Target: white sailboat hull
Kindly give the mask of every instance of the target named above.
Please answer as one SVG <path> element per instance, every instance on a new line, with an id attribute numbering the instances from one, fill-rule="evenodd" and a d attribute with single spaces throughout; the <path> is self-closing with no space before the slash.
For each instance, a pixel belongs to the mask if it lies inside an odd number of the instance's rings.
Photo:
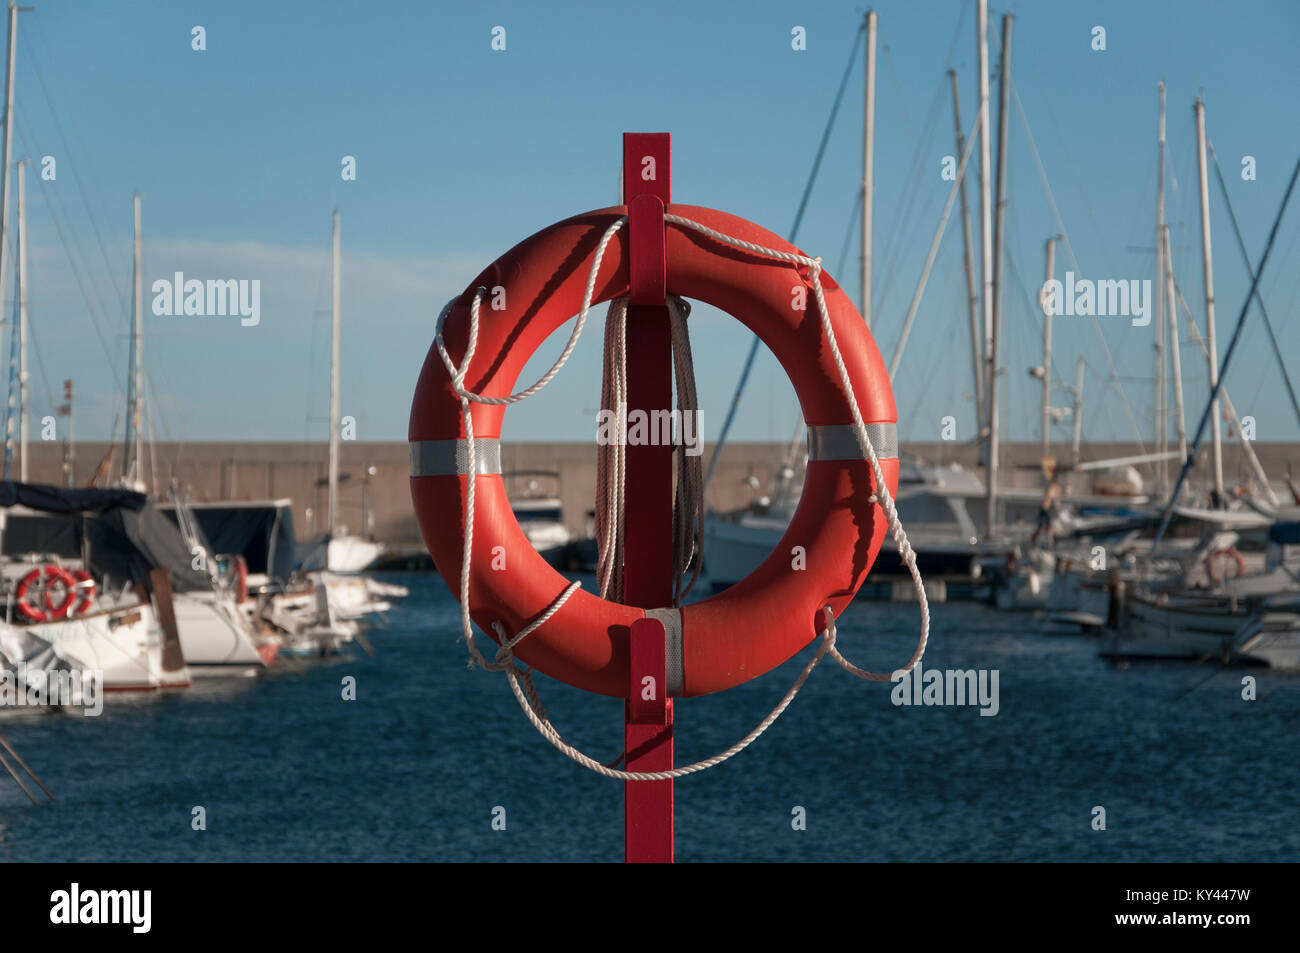
<path id="1" fill-rule="evenodd" d="M 392 606 L 388 598 L 401 598 L 410 594 L 406 587 L 380 582 L 367 577 L 340 575 L 331 572 L 311 573 L 310 578 L 325 587 L 330 609 L 342 618 L 355 619 L 365 615 L 388 611 Z"/>
<path id="2" fill-rule="evenodd" d="M 1225 658 L 1229 655 L 1234 637 L 1246 620 L 1244 615 L 1173 603 L 1166 604 L 1134 595 L 1126 602 L 1126 617 L 1120 628 L 1109 634 L 1101 652 L 1104 656 L 1118 658 L 1142 658 L 1191 660 Z"/>
<path id="3" fill-rule="evenodd" d="M 1300 610 L 1291 607 L 1282 611 L 1262 611 L 1252 622 L 1251 627 L 1244 632 L 1244 637 L 1238 639 L 1236 650 L 1240 657 L 1246 660 L 1265 664 L 1274 669 L 1286 671 L 1300 671 Z"/>
<path id="4" fill-rule="evenodd" d="M 0 647 L 22 643 L 31 646 L 21 659 L 13 658 L 12 649 L 4 652 L 12 665 L 24 660 L 30 667 L 54 667 L 61 661 L 73 669 L 98 673 L 104 691 L 148 691 L 190 685 L 191 673 L 187 666 L 166 672 L 163 662 L 163 632 L 151 605 L 125 607 L 20 627 L 4 624 Z"/>
<path id="5" fill-rule="evenodd" d="M 1124 620 L 1120 628 L 1108 635 L 1102 655 L 1120 658 L 1158 658 L 1255 662 L 1276 667 L 1290 667 L 1298 663 L 1289 661 L 1300 649 L 1300 615 L 1293 613 L 1270 613 L 1259 610 L 1232 608 L 1226 601 L 1173 599 L 1160 601 L 1144 597 L 1130 597 L 1126 603 Z M 1253 638 L 1244 638 L 1242 633 L 1253 633 Z"/>
<path id="6" fill-rule="evenodd" d="M 751 517 L 742 522 L 707 517 L 704 524 L 704 554 L 706 571 L 715 588 L 733 585 L 743 579 L 756 569 L 773 551 L 787 527 L 786 521 L 775 518 Z"/>
<path id="7" fill-rule="evenodd" d="M 232 606 L 221 604 L 219 595 L 199 592 L 173 595 L 173 601 L 182 652 L 193 675 L 199 677 L 253 675 L 266 665 L 250 632 L 240 621 Z"/>
<path id="8" fill-rule="evenodd" d="M 341 536 L 330 539 L 327 545 L 326 564 L 329 571 L 344 573 L 355 573 L 363 571 L 377 560 L 383 551 L 382 544 L 353 536 Z"/>

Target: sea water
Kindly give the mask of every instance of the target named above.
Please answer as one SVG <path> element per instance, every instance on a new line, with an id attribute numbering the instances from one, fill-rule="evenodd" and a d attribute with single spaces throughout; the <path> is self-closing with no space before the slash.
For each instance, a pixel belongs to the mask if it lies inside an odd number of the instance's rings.
<path id="1" fill-rule="evenodd" d="M 1097 641 L 977 604 L 936 604 L 926 671 L 998 673 L 996 713 L 978 704 L 899 704 L 899 685 L 860 682 L 826 660 L 782 718 L 749 749 L 717 768 L 677 781 L 675 821 L 678 860 L 762 861 L 877 860 L 1295 861 L 1300 858 L 1300 675 L 1172 662 L 1119 665 L 1098 658 Z M 437 575 L 392 575 L 412 592 L 369 637 L 377 651 L 249 679 L 201 681 L 188 691 L 151 698 L 110 697 L 99 718 L 66 714 L 0 719 L 0 729 L 59 799 L 33 808 L 7 776 L 0 777 L 0 861 L 401 860 L 620 860 L 623 840 L 622 783 L 595 776 L 564 758 L 527 724 L 503 676 L 467 670 L 456 602 Z M 679 765 L 714 754 L 740 738 L 769 711 L 813 652 L 810 647 L 773 673 L 726 693 L 676 704 L 676 752 Z M 889 672 L 910 657 L 918 627 L 917 606 L 857 602 L 840 621 L 839 647 L 857 664 Z M 622 703 L 538 678 L 543 700 L 558 730 L 593 756 L 608 761 L 622 749 Z"/>

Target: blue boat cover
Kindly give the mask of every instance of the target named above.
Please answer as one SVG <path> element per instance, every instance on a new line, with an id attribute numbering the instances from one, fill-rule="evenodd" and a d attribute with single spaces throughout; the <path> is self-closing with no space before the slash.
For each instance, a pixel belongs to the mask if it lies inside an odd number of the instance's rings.
<path id="1" fill-rule="evenodd" d="M 0 507 L 21 505 L 37 513 L 8 513 L 0 540 L 0 555 L 19 557 L 29 554 L 48 554 L 67 559 L 81 559 L 97 579 L 109 578 L 115 585 L 125 582 L 148 584 L 150 570 L 160 568 L 168 571 L 174 592 L 211 591 L 212 583 L 206 572 L 195 568 L 192 554 L 179 530 L 148 502 L 145 495 L 126 490 L 66 489 L 52 486 L 0 481 Z"/>
<path id="2" fill-rule="evenodd" d="M 0 481 L 0 507 L 8 508 L 19 505 L 42 512 L 67 514 L 76 513 L 101 513 L 115 509 L 124 508 L 139 512 L 147 501 L 146 495 L 123 489 L 65 488 L 49 485 L 34 484 L 11 481 Z"/>
<path id="3" fill-rule="evenodd" d="M 1292 545 L 1300 545 L 1300 522 L 1279 522 L 1269 528 L 1268 537 L 1270 541 L 1277 544 Z"/>

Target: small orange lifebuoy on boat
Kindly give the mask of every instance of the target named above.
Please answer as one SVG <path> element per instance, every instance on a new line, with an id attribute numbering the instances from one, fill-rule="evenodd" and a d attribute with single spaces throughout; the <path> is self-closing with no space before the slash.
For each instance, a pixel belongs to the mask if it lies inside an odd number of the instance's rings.
<path id="1" fill-rule="evenodd" d="M 71 574 L 59 566 L 52 564 L 32 569 L 21 580 L 15 590 L 14 601 L 21 615 L 29 622 L 49 621 L 67 617 L 76 599 L 76 581 Z M 56 601 L 54 594 L 61 589 L 63 593 L 62 601 Z"/>
<path id="2" fill-rule="evenodd" d="M 76 569 L 71 572 L 79 599 L 71 610 L 73 615 L 82 615 L 90 611 L 94 603 L 96 592 L 96 585 L 92 576 L 85 569 Z"/>
<path id="3" fill-rule="evenodd" d="M 747 578 L 712 598 L 682 607 L 646 610 L 609 601 L 579 589 L 513 652 L 521 661 L 563 682 L 604 695 L 626 697 L 630 624 L 649 615 L 665 622 L 670 696 L 698 696 L 746 682 L 785 662 L 825 629 L 824 605 L 840 615 L 865 580 L 887 531 L 887 518 L 874 498 L 875 480 L 858 444 L 849 403 L 819 320 L 808 266 L 733 246 L 678 223 L 666 221 L 667 293 L 705 301 L 739 318 L 770 348 L 792 379 L 809 431 L 809 460 L 803 492 L 787 530 L 769 557 Z M 435 341 L 425 361 L 415 393 L 409 428 L 412 497 L 423 537 L 448 587 L 457 592 L 463 552 L 467 481 L 474 478 L 476 526 L 472 543 L 469 614 L 488 633 L 496 621 L 517 633 L 555 601 L 569 583 L 533 550 L 512 512 L 500 471 L 500 438 L 504 405 L 471 404 L 476 474 L 469 475 L 461 400 Z M 598 242 L 628 209 L 624 205 L 579 215 L 546 228 L 520 243 L 481 273 L 446 312 L 443 335 L 448 354 L 458 367 L 468 347 L 468 312 L 479 287 L 506 289 L 500 308 L 483 309 L 475 351 L 464 376 L 464 388 L 485 397 L 509 396 L 526 362 L 550 334 L 580 311 Z M 891 495 L 898 483 L 896 413 L 889 376 L 869 331 L 844 291 L 823 272 L 824 299 L 851 385 Z M 741 240 L 792 254 L 803 254 L 781 238 L 741 218 L 702 207 L 668 205 L 665 211 Z M 593 304 L 629 294 L 628 232 L 622 228 L 609 242 L 594 278 Z M 504 569 L 493 557 L 509 553 Z"/>
<path id="4" fill-rule="evenodd" d="M 1243 557 L 1235 547 L 1228 547 L 1216 551 L 1208 556 L 1206 560 L 1206 569 L 1210 580 L 1216 583 L 1223 582 L 1224 574 L 1219 568 L 1220 559 L 1231 559 L 1237 568 L 1233 576 L 1242 576 L 1245 572 L 1245 565 Z"/>
<path id="5" fill-rule="evenodd" d="M 242 555 L 236 555 L 234 559 L 235 563 L 236 584 L 235 589 L 236 603 L 242 603 L 248 600 L 248 586 L 247 582 L 248 572 L 247 563 L 245 559 Z"/>

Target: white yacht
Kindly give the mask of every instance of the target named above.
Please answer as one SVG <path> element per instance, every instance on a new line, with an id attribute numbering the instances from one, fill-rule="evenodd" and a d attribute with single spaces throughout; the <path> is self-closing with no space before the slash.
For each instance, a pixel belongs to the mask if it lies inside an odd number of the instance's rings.
<path id="1" fill-rule="evenodd" d="M 74 490 L 4 481 L 0 486 L 0 592 L 4 597 L 4 617 L 0 625 L 0 652 L 9 668 L 25 663 L 29 670 L 66 668 L 97 672 L 103 688 L 110 691 L 147 691 L 188 686 L 191 676 L 180 646 L 169 574 L 150 570 L 140 548 L 154 543 L 153 533 L 129 507 L 146 505 L 142 496 L 124 491 Z M 118 568 L 135 562 L 136 577 L 122 576 L 116 589 L 100 563 Z"/>
<path id="2" fill-rule="evenodd" d="M 978 580 L 989 568 L 1003 565 L 1013 550 L 1007 540 L 984 541 L 978 525 L 983 503 L 983 485 L 975 475 L 956 464 L 941 466 L 905 462 L 901 467 L 896 504 L 923 575 L 934 580 Z M 799 485 L 791 479 L 792 467 L 786 466 L 774 492 L 775 501 L 764 497 L 746 509 L 729 513 L 711 513 L 705 517 L 703 550 L 706 573 L 715 592 L 726 588 L 747 576 L 775 549 L 786 530 L 798 498 Z M 907 574 L 892 539 L 887 535 L 871 572 L 872 579 L 899 579 Z"/>
<path id="3" fill-rule="evenodd" d="M 573 537 L 566 525 L 559 493 L 560 474 L 555 471 L 511 471 L 502 474 L 516 519 L 531 545 L 552 567 L 565 568 L 569 560 Z M 549 480 L 555 485 L 553 494 L 541 493 L 542 485 L 538 480 Z"/>
<path id="4" fill-rule="evenodd" d="M 178 525 L 184 518 L 199 547 L 216 554 L 219 562 L 242 560 L 247 598 L 239 601 L 241 613 L 251 626 L 271 625 L 279 640 L 279 644 L 301 655 L 333 651 L 356 636 L 361 618 L 391 610 L 392 600 L 410 595 L 407 587 L 379 581 L 364 575 L 304 567 L 295 541 L 291 499 L 254 501 L 229 501 L 186 503 L 183 510 L 174 503 L 161 505 L 160 509 Z M 228 569 L 223 579 L 233 576 Z"/>
<path id="5" fill-rule="evenodd" d="M 113 609 L 93 609 L 85 614 L 22 625 L 0 623 L 0 654 L 8 667 L 15 668 L 23 662 L 29 671 L 36 669 L 53 670 L 62 668 L 95 673 L 104 691 L 151 691 L 189 687 L 192 677 L 176 641 L 170 644 L 152 604 L 146 601 Z"/>
<path id="6" fill-rule="evenodd" d="M 370 567 L 383 553 L 384 548 L 381 543 L 352 535 L 343 535 L 329 539 L 327 545 L 326 569 L 331 572 L 340 573 L 359 573 Z"/>
<path id="7" fill-rule="evenodd" d="M 1115 659 L 1152 658 L 1254 663 L 1289 670 L 1300 669 L 1300 522 L 1278 522 L 1267 529 L 1267 548 L 1261 569 L 1230 575 L 1212 569 L 1212 558 L 1228 551 L 1236 555 L 1237 532 L 1213 530 L 1174 576 L 1146 584 L 1136 583 L 1122 597 L 1114 628 L 1107 635 L 1101 654 Z"/>

